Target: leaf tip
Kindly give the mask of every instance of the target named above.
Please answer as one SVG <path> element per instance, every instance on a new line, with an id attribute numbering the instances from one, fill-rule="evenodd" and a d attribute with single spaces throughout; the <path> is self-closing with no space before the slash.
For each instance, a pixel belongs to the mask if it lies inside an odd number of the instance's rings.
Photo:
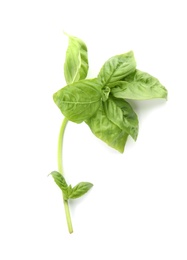
<path id="1" fill-rule="evenodd" d="M 69 38 L 70 36 L 68 33 L 63 30 L 63 34 Z"/>
<path id="2" fill-rule="evenodd" d="M 95 184 L 89 183 L 90 184 L 90 188 L 92 188 L 94 185 Z"/>

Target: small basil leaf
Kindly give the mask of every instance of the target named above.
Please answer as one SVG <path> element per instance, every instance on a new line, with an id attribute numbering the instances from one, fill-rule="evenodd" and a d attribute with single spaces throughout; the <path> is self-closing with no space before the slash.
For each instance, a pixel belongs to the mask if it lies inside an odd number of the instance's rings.
<path id="1" fill-rule="evenodd" d="M 66 182 L 64 177 L 59 172 L 55 171 L 51 172 L 51 174 L 55 182 L 59 187 L 62 190 L 64 198 L 66 201 L 68 198 L 68 186 Z"/>
<path id="2" fill-rule="evenodd" d="M 68 186 L 68 192 L 67 190 L 68 195 L 68 199 L 70 195 L 71 194 L 73 189 L 71 185 Z"/>
<path id="3" fill-rule="evenodd" d="M 104 87 L 102 90 L 102 101 L 106 101 L 109 97 L 110 92 L 110 88 L 108 87 Z"/>
<path id="4" fill-rule="evenodd" d="M 71 36 L 67 35 L 69 38 L 69 42 L 68 47 L 66 53 L 66 57 L 64 67 L 64 74 L 67 84 L 71 84 L 72 83 L 86 78 L 88 71 L 88 64 L 87 49 L 86 45 L 81 39 Z"/>
<path id="5" fill-rule="evenodd" d="M 105 63 L 101 69 L 99 73 L 98 78 L 102 85 L 104 86 L 110 83 L 112 83 L 120 80 L 134 71 L 135 71 L 136 67 L 136 63 L 134 57 L 134 55 L 132 51 L 129 52 L 124 54 L 114 56 L 107 61 Z"/>
<path id="6" fill-rule="evenodd" d="M 92 188 L 93 184 L 88 182 L 80 182 L 80 183 L 76 185 L 76 186 L 72 188 L 72 187 L 69 188 L 70 190 L 68 195 L 69 199 L 75 199 L 80 197 L 90 190 Z"/>
<path id="7" fill-rule="evenodd" d="M 128 136 L 128 134 L 123 130 L 111 121 L 107 116 L 102 103 L 100 107 L 94 116 L 85 121 L 86 123 L 90 128 L 94 135 L 106 143 L 113 148 L 122 153 L 123 153 L 124 149 Z"/>
<path id="8" fill-rule="evenodd" d="M 71 84 L 61 89 L 53 95 L 54 101 L 66 118 L 71 121 L 78 123 L 80 123 L 85 120 L 94 115 L 98 109 L 101 103 L 102 94 L 100 86 L 97 81 L 97 79 L 89 79 L 85 80 L 82 80 Z"/>
<path id="9" fill-rule="evenodd" d="M 138 118 L 136 114 L 132 108 L 129 103 L 122 99 L 119 99 L 111 97 L 104 103 L 105 112 L 109 120 L 111 121 L 119 127 L 120 129 L 125 130 L 126 133 L 132 136 L 132 137 L 135 141 L 137 139 L 138 131 Z"/>
<path id="10" fill-rule="evenodd" d="M 112 85 L 111 93 L 112 93 L 114 97 L 121 98 L 136 100 L 143 100 L 159 98 L 167 98 L 167 91 L 163 85 L 154 77 L 147 73 L 137 70 L 136 71 L 136 72 L 128 76 L 122 81 L 117 82 Z"/>

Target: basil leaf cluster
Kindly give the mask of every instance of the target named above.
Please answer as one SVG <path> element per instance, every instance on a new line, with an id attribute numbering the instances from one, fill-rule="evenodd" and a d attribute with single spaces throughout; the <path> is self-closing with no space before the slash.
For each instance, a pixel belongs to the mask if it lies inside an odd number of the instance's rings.
<path id="1" fill-rule="evenodd" d="M 85 122 L 89 127 L 94 135 L 99 138 L 113 148 L 122 153 L 129 135 L 135 140 L 137 139 L 139 126 L 138 117 L 133 109 L 127 100 L 143 100 L 159 98 L 167 98 L 167 90 L 157 79 L 149 74 L 136 69 L 136 63 L 133 51 L 118 55 L 112 57 L 106 61 L 99 72 L 97 77 L 93 79 L 85 79 L 87 75 L 89 66 L 88 63 L 87 48 L 85 43 L 81 40 L 73 36 L 69 36 L 69 44 L 66 54 L 66 58 L 64 66 L 64 73 L 67 85 L 55 93 L 53 96 L 54 101 L 61 111 L 64 116 L 69 120 L 76 123 L 80 123 Z"/>
<path id="2" fill-rule="evenodd" d="M 77 185 L 72 188 L 72 186 L 67 184 L 66 180 L 65 179 L 62 175 L 62 174 L 56 171 L 52 171 L 51 174 L 54 180 L 57 185 L 61 189 L 63 196 L 64 200 L 73 199 L 74 199 L 78 198 L 82 196 L 92 188 L 93 184 L 88 182 L 81 182 L 77 184 Z"/>

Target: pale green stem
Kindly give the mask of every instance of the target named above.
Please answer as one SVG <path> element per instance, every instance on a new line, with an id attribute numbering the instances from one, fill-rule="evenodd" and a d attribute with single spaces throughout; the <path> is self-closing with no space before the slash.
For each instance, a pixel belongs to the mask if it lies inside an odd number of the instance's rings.
<path id="1" fill-rule="evenodd" d="M 61 126 L 58 139 L 58 153 L 57 151 L 58 157 L 58 171 L 63 175 L 64 175 L 63 171 L 62 156 L 63 140 L 65 129 L 68 122 L 67 118 L 64 118 L 64 119 Z"/>
<path id="2" fill-rule="evenodd" d="M 63 143 L 63 139 L 66 126 L 68 122 L 68 120 L 69 119 L 65 118 L 64 119 L 61 126 L 59 134 L 58 143 L 58 170 L 63 176 L 64 174 L 63 170 L 62 157 Z M 68 201 L 63 199 L 65 212 L 69 233 L 73 233 L 73 229 L 71 219 L 69 208 Z"/>
<path id="3" fill-rule="evenodd" d="M 69 207 L 68 201 L 63 199 L 65 212 L 66 216 L 67 223 L 69 232 L 70 234 L 73 233 L 73 228 L 71 218 Z"/>

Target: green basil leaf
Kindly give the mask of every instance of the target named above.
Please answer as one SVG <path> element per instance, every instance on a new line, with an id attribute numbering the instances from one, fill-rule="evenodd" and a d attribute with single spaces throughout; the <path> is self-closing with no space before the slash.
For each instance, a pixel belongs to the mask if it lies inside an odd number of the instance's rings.
<path id="1" fill-rule="evenodd" d="M 66 182 L 64 177 L 59 172 L 55 171 L 51 172 L 51 174 L 55 182 L 59 187 L 62 191 L 64 199 L 67 200 L 68 198 L 68 186 Z"/>
<path id="2" fill-rule="evenodd" d="M 71 185 L 69 185 L 68 188 L 68 199 L 70 195 L 71 194 L 73 189 Z"/>
<path id="3" fill-rule="evenodd" d="M 143 100 L 159 98 L 167 98 L 167 91 L 165 87 L 154 77 L 147 73 L 137 70 L 136 71 L 136 72 L 128 76 L 122 81 L 117 82 L 112 85 L 111 93 L 112 93 L 114 97 L 121 98 L 136 100 Z"/>
<path id="4" fill-rule="evenodd" d="M 120 99 L 114 98 L 110 96 L 110 98 L 105 102 L 104 103 L 105 112 L 109 120 L 111 121 L 119 127 L 120 129 L 125 130 L 126 133 L 132 136 L 132 137 L 135 141 L 137 139 L 138 131 L 138 118 L 132 107 L 131 107 L 129 103 L 122 99 Z"/>
<path id="5" fill-rule="evenodd" d="M 71 185 L 69 189 L 70 190 L 69 195 L 68 194 L 69 199 L 75 199 L 80 197 L 90 190 L 92 188 L 93 184 L 88 182 L 81 182 L 74 187 L 72 189 Z"/>
<path id="6" fill-rule="evenodd" d="M 102 85 L 104 86 L 110 83 L 118 81 L 122 79 L 126 76 L 135 71 L 136 67 L 136 62 L 134 58 L 134 55 L 132 51 L 129 52 L 124 54 L 114 56 L 107 61 L 105 63 L 101 69 L 99 73 L 98 78 Z"/>
<path id="7" fill-rule="evenodd" d="M 69 38 L 69 42 L 68 47 L 66 53 L 66 57 L 64 67 L 64 74 L 67 84 L 71 84 L 72 83 L 86 78 L 88 71 L 88 62 L 87 49 L 86 45 L 81 39 L 71 36 L 67 35 Z"/>
<path id="8" fill-rule="evenodd" d="M 86 79 L 88 80 L 83 80 L 70 84 L 56 92 L 53 97 L 56 104 L 67 119 L 74 122 L 79 123 L 80 123 L 85 120 L 94 115 L 98 109 L 101 103 L 102 94 L 100 86 L 97 81 L 97 79 Z"/>
<path id="9" fill-rule="evenodd" d="M 86 123 L 90 128 L 94 135 L 106 143 L 113 148 L 122 153 L 123 153 L 124 149 L 128 136 L 128 134 L 123 130 L 111 121 L 107 116 L 102 103 L 96 114 L 84 122 L 86 122 Z"/>

